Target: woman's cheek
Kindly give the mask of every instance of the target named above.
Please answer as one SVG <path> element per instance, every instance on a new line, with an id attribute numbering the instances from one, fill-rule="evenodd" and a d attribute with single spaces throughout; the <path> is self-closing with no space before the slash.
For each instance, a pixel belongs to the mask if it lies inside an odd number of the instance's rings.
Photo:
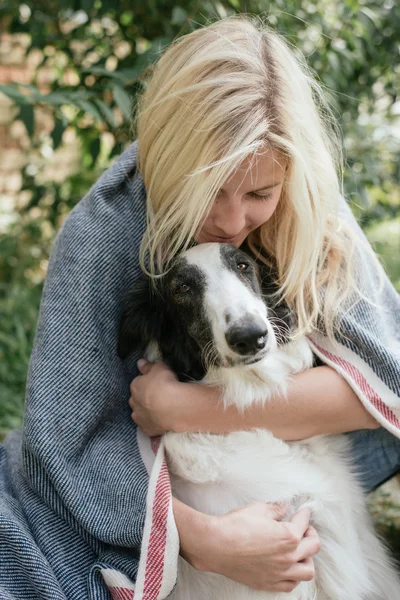
<path id="1" fill-rule="evenodd" d="M 202 239 L 202 232 L 207 229 L 208 225 L 211 225 L 211 220 L 209 216 L 207 218 L 202 221 L 197 230 L 194 236 L 194 240 L 198 243 L 201 243 Z"/>

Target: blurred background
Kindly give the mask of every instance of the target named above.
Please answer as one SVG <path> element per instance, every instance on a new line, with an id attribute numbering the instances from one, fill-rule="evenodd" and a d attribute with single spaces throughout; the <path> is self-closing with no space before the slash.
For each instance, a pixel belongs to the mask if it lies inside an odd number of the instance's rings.
<path id="1" fill-rule="evenodd" d="M 325 89 L 341 127 L 346 164 L 344 186 L 354 211 L 396 287 L 400 291 L 400 5 L 397 0 L 222 0 L 218 2 L 203 0 L 40 0 L 16 3 L 0 0 L 0 369 L 0 435 L 22 424 L 26 375 L 49 253 L 55 234 L 73 206 L 84 196 L 99 175 L 133 138 L 131 123 L 142 74 L 173 39 L 217 18 L 242 12 L 258 14 L 306 56 L 308 63 Z M 386 528 L 395 528 L 396 506 L 385 492 L 375 498 L 376 520 Z"/>

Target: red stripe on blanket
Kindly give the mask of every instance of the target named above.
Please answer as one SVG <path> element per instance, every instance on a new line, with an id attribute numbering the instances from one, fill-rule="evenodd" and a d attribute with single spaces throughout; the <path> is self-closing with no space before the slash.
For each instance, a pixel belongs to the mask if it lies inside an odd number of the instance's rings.
<path id="1" fill-rule="evenodd" d="M 164 458 L 157 481 L 154 497 L 152 523 L 146 565 L 146 569 L 143 596 L 143 600 L 156 600 L 161 587 L 164 567 L 167 532 L 167 522 L 169 506 L 171 499 L 171 492 L 169 476 L 166 462 Z"/>
<path id="2" fill-rule="evenodd" d="M 114 587 L 109 587 L 110 592 L 112 597 L 112 600 L 133 600 L 134 598 L 134 590 L 126 588 Z"/>
<path id="3" fill-rule="evenodd" d="M 312 342 L 318 350 L 330 360 L 342 368 L 353 380 L 365 395 L 371 403 L 391 424 L 400 429 L 400 421 L 393 412 L 383 401 L 368 383 L 362 374 L 354 365 L 332 354 L 319 346 L 313 341 Z"/>

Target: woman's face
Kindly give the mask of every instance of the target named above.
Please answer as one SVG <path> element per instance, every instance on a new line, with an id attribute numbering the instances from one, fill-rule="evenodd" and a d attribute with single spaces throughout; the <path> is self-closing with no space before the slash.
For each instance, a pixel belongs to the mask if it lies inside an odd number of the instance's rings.
<path id="1" fill-rule="evenodd" d="M 278 203 L 283 185 L 286 165 L 285 158 L 277 151 L 271 149 L 258 156 L 247 157 L 221 188 L 208 216 L 203 222 L 195 236 L 196 243 L 219 242 L 231 243 L 238 248 L 250 233 L 268 220 L 274 212 Z"/>

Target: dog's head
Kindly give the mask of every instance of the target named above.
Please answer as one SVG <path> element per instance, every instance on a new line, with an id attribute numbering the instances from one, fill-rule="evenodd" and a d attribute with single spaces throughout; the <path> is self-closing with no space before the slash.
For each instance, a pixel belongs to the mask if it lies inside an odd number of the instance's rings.
<path id="1" fill-rule="evenodd" d="M 287 305 L 272 305 L 272 298 L 277 289 L 270 271 L 257 265 L 246 253 L 229 244 L 210 243 L 194 246 L 175 259 L 169 272 L 154 285 L 147 279 L 143 279 L 131 296 L 121 318 L 118 349 L 119 357 L 124 358 L 135 348 L 139 346 L 144 349 L 151 342 L 157 342 L 164 360 L 177 374 L 181 380 L 189 379 L 200 380 L 211 366 L 227 367 L 253 364 L 259 361 L 278 345 L 287 342 L 291 329 L 291 317 Z"/>

